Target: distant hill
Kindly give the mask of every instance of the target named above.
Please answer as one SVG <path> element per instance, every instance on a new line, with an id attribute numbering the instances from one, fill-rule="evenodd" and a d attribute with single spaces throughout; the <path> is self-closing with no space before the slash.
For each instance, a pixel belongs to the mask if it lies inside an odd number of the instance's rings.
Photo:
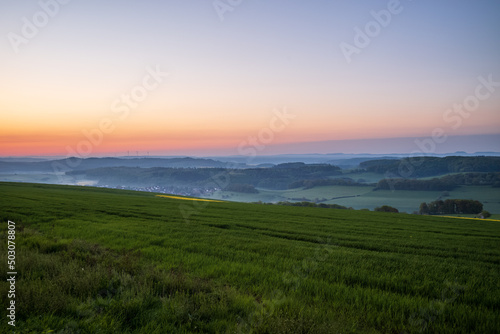
<path id="1" fill-rule="evenodd" d="M 28 162 L 24 161 L 0 161 L 0 173 L 31 172 L 54 172 L 54 164 L 60 168 L 65 168 L 69 170 L 83 170 L 108 167 L 136 167 L 149 168 L 153 167 L 190 168 L 220 168 L 228 166 L 228 163 L 218 161 L 211 159 L 192 158 L 188 157 L 178 158 L 130 158 L 130 159 L 106 157 L 107 158 L 88 158 L 84 159 L 78 158 L 70 158 L 57 160 Z"/>
<path id="2" fill-rule="evenodd" d="M 239 169 L 217 168 L 162 168 L 108 167 L 85 170 L 76 170 L 67 172 L 68 176 L 83 177 L 93 180 L 98 180 L 100 185 L 113 185 L 151 186 L 155 185 L 164 186 L 174 186 L 205 187 L 210 184 L 214 184 L 214 179 L 218 178 L 223 180 L 217 183 L 228 185 L 232 184 L 245 185 L 270 189 L 288 189 L 290 184 L 298 180 L 307 179 L 323 179 L 333 176 L 342 174 L 340 167 L 325 164 L 284 163 L 270 168 L 255 168 Z M 229 179 L 230 183 L 225 182 L 224 179 Z"/>
<path id="3" fill-rule="evenodd" d="M 326 163 L 341 167 L 341 168 L 346 169 L 356 168 L 357 167 L 362 163 L 366 161 L 381 160 L 398 160 L 401 158 L 399 157 L 383 156 L 385 157 L 379 157 L 375 158 L 371 157 L 361 157 L 342 159 L 335 159 L 326 161 Z"/>
<path id="4" fill-rule="evenodd" d="M 391 177 L 406 177 L 413 178 L 437 176 L 452 173 L 481 172 L 500 172 L 500 157 L 494 157 L 478 156 L 472 157 L 451 156 L 442 158 L 434 157 L 426 157 L 406 158 L 398 160 L 373 160 L 360 163 L 360 167 L 370 172 L 385 174 L 392 174 Z"/>

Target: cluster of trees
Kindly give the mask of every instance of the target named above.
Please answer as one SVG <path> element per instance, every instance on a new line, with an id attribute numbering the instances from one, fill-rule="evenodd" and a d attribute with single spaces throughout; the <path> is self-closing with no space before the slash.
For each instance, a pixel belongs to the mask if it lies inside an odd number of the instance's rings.
<path id="1" fill-rule="evenodd" d="M 450 175 L 445 176 L 441 178 L 442 181 L 447 183 L 459 185 L 491 185 L 496 187 L 500 187 L 500 172 L 490 172 L 486 173 L 465 173 Z"/>
<path id="2" fill-rule="evenodd" d="M 423 180 L 407 179 L 399 178 L 397 179 L 384 179 L 379 181 L 376 186 L 375 190 L 403 190 L 426 191 L 448 191 L 453 189 L 459 186 L 448 180 L 444 180 L 441 178 L 436 178 L 429 180 Z"/>
<path id="3" fill-rule="evenodd" d="M 319 203 L 319 204 L 307 201 L 296 202 L 282 201 L 275 204 L 280 205 L 290 206 L 311 207 L 327 208 L 338 209 L 346 209 L 353 210 L 353 208 L 352 207 L 348 207 L 336 204 L 331 204 Z M 395 208 L 387 205 L 383 205 L 383 206 L 375 208 L 374 211 L 385 212 L 399 213 L 398 209 Z M 369 209 L 363 209 L 360 211 L 369 211 Z"/>
<path id="4" fill-rule="evenodd" d="M 315 164 L 291 163 L 278 165 L 271 168 L 230 169 L 226 168 L 163 168 L 109 167 L 67 172 L 68 175 L 85 177 L 92 180 L 98 180 L 101 185 L 123 185 L 142 186 L 163 185 L 203 187 L 214 183 L 214 176 L 230 180 L 231 183 L 269 189 L 282 190 L 287 189 L 290 184 L 297 180 L 310 179 L 326 179 L 332 176 L 341 175 L 342 173 L 339 167 L 326 164 Z"/>
<path id="5" fill-rule="evenodd" d="M 422 214 L 428 214 L 432 215 L 439 214 L 480 214 L 483 210 L 483 204 L 476 200 L 454 199 L 448 199 L 444 201 L 439 200 L 428 203 L 423 202 L 420 206 L 419 213 Z"/>
<path id="6" fill-rule="evenodd" d="M 269 168 L 258 168 L 236 169 L 215 167 L 203 168 L 184 168 L 162 167 L 145 168 L 133 167 L 107 167 L 83 170 L 68 171 L 66 174 L 79 178 L 84 178 L 98 181 L 100 185 L 117 186 L 138 186 L 142 187 L 157 186 L 187 187 L 205 189 L 217 187 L 224 187 L 226 182 L 233 184 L 231 191 L 256 193 L 258 188 L 281 190 L 303 187 L 307 189 L 319 186 L 364 186 L 368 183 L 357 182 L 350 178 L 343 176 L 342 171 L 339 167 L 327 164 L 306 164 L 301 162 L 280 164 Z M 401 178 L 380 180 L 375 189 L 449 191 L 460 185 L 485 185 L 500 186 L 500 157 L 453 157 L 439 158 L 419 157 L 420 165 L 410 177 L 426 176 L 430 173 L 443 172 L 447 173 L 476 168 L 478 172 L 468 172 L 427 180 L 405 179 Z M 399 167 L 403 161 L 412 161 L 407 159 L 400 160 L 378 160 L 366 161 L 361 164 L 368 171 L 383 172 L 394 171 L 396 176 Z M 208 163 L 213 161 L 202 161 L 181 159 L 169 163 Z M 213 182 L 222 178 L 223 182 Z M 106 163 L 117 163 L 111 160 Z"/>
<path id="7" fill-rule="evenodd" d="M 74 171 L 66 172 L 67 175 L 76 176 L 82 176 L 88 179 L 99 181 L 99 185 L 106 185 L 117 186 L 121 185 L 136 186 L 202 186 L 208 183 L 214 175 L 222 173 L 226 169 L 220 168 L 164 168 L 160 167 L 150 168 L 128 167 L 106 167 L 79 171 Z"/>
<path id="8" fill-rule="evenodd" d="M 386 173 L 387 171 L 391 171 L 398 167 L 399 163 L 400 165 L 401 160 L 397 159 L 380 159 L 378 160 L 370 160 L 362 162 L 359 165 L 360 169 L 370 172 L 382 174 Z"/>
<path id="9" fill-rule="evenodd" d="M 411 172 L 411 177 L 425 177 L 441 175 L 451 173 L 484 172 L 500 172 L 500 157 L 488 157 L 484 156 L 468 157 L 450 156 L 441 158 L 435 157 L 424 157 L 406 158 L 398 160 L 382 159 L 384 160 L 371 160 L 360 163 L 360 167 L 367 171 L 384 174 L 388 173 L 396 175 L 401 175 L 401 169 L 407 173 L 409 168 Z"/>
<path id="10" fill-rule="evenodd" d="M 282 201 L 275 204 L 280 205 L 290 206 L 311 207 L 329 208 L 336 209 L 353 209 L 341 205 L 335 204 L 329 204 L 321 203 L 317 204 L 312 202 L 307 201 L 297 202 Z"/>
<path id="11" fill-rule="evenodd" d="M 399 210 L 393 207 L 387 205 L 383 205 L 383 206 L 374 208 L 374 211 L 382 212 L 386 212 L 399 213 Z"/>
<path id="12" fill-rule="evenodd" d="M 112 157 L 98 158 L 82 158 L 72 157 L 58 160 L 30 161 L 0 161 L 0 169 L 4 172 L 53 172 L 54 169 L 63 171 L 68 170 L 84 170 L 108 167 L 140 167 L 144 168 L 159 167 L 170 167 L 175 168 L 181 167 L 190 168 L 225 167 L 230 164 L 210 159 L 184 157 L 186 158 L 116 158 Z"/>
<path id="13" fill-rule="evenodd" d="M 387 179 L 383 179 L 378 182 L 375 190 L 381 189 L 386 190 L 404 190 L 427 191 L 447 191 L 452 190 L 458 186 L 463 185 L 491 185 L 495 187 L 500 186 L 500 172 L 491 173 L 465 173 L 449 175 L 439 178 L 434 178 L 430 180 L 404 179 L 405 178 Z"/>

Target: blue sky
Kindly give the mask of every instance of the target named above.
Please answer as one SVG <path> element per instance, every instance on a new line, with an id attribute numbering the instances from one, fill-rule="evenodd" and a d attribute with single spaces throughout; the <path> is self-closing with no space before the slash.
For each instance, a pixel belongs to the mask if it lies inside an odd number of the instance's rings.
<path id="1" fill-rule="evenodd" d="M 190 154 L 237 153 L 240 144 L 268 127 L 276 108 L 285 108 L 296 117 L 284 129 L 265 142 L 266 146 L 282 147 L 297 142 L 431 136 L 433 130 L 441 127 L 449 136 L 498 134 L 500 123 L 500 87 L 496 89 L 453 129 L 443 116 L 447 109 L 473 95 L 481 77 L 500 82 L 500 1 L 494 1 L 273 1 L 96 1 L 73 0 L 64 5 L 55 0 L 23 1 L 3 0 L 0 5 L 0 70 L 2 74 L 0 104 L 1 137 L 0 155 L 25 154 L 66 154 L 69 146 L 76 147 L 85 138 L 82 133 L 97 129 L 100 120 L 110 117 L 114 123 L 114 130 L 92 147 L 90 155 L 121 152 L 129 148 L 161 154 L 181 153 Z M 125 119 L 116 120 L 110 107 L 115 100 L 141 83 L 149 68 L 159 67 L 170 75 Z M 366 33 L 365 26 L 375 23 L 373 13 L 387 12 L 391 8 L 398 8 L 386 26 L 380 25 L 368 44 L 347 60 L 340 46 L 344 43 L 355 46 L 356 28 Z M 44 7 L 55 11 L 32 37 L 23 36 L 25 22 L 35 23 L 36 15 L 43 19 Z M 213 3 L 223 4 L 230 9 L 221 14 Z M 20 36 L 26 42 L 15 44 Z M 394 149 L 389 145 L 380 151 Z"/>

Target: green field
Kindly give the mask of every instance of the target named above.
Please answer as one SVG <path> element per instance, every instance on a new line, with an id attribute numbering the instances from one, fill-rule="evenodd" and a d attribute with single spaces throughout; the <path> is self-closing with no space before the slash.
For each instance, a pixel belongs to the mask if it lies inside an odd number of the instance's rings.
<path id="1" fill-rule="evenodd" d="M 241 202 L 256 202 L 261 201 L 265 202 L 294 201 L 304 200 L 313 202 L 326 199 L 321 203 L 332 204 L 337 204 L 356 209 L 361 209 L 366 208 L 372 210 L 376 207 L 384 205 L 389 205 L 395 207 L 401 212 L 412 213 L 419 210 L 419 207 L 422 202 L 431 202 L 436 200 L 443 195 L 443 191 L 421 191 L 399 190 L 394 191 L 386 190 L 380 190 L 374 191 L 374 187 L 366 186 L 324 186 L 308 189 L 301 188 L 285 190 L 271 190 L 259 189 L 259 193 L 250 194 L 222 191 L 215 192 L 210 198 Z M 469 199 L 478 200 L 483 203 L 484 209 L 492 213 L 500 213 L 500 188 L 496 188 L 489 186 L 461 186 L 453 190 L 448 192 L 450 196 L 442 197 L 443 200 L 448 199 Z"/>
<path id="2" fill-rule="evenodd" d="M 75 178 L 67 176 L 62 173 L 57 174 L 55 173 L 22 173 L 6 174 L 0 173 L 0 181 L 13 182 L 19 182 L 42 183 L 48 183 L 55 184 L 60 182 L 64 182 L 71 183 Z"/>
<path id="3" fill-rule="evenodd" d="M 500 213 L 500 188 L 494 188 L 490 186 L 461 186 L 456 189 L 448 192 L 450 196 L 442 197 L 443 191 L 420 191 L 398 190 L 394 191 L 386 190 L 380 190 L 367 192 L 359 197 L 339 199 L 325 203 L 334 203 L 346 206 L 350 206 L 356 209 L 367 208 L 371 208 L 383 205 L 389 205 L 398 209 L 399 211 L 411 213 L 419 210 L 420 203 L 425 202 L 431 202 L 440 198 L 444 200 L 449 199 L 467 199 L 478 200 L 484 205 L 484 209 L 492 213 Z"/>
<path id="4" fill-rule="evenodd" d="M 325 203 L 329 203 L 338 199 L 347 197 L 352 198 L 372 191 L 374 187 L 366 186 L 324 186 L 307 189 L 302 188 L 283 190 L 273 190 L 259 189 L 259 193 L 243 193 L 224 191 L 217 191 L 209 198 L 218 199 L 224 199 L 239 202 L 257 202 L 259 201 L 273 203 L 281 201 L 293 201 L 304 200 L 309 201 L 322 200 L 326 200 Z"/>
<path id="5" fill-rule="evenodd" d="M 419 210 L 421 202 L 431 202 L 439 199 L 467 199 L 478 200 L 483 203 L 484 209 L 493 214 L 500 214 L 500 188 L 489 185 L 483 186 L 460 186 L 449 192 L 449 196 L 443 197 L 443 191 L 413 191 L 399 190 L 395 191 L 385 190 L 374 191 L 375 186 L 344 186 L 332 185 L 314 187 L 309 189 L 299 188 L 282 190 L 258 189 L 259 193 L 242 193 L 231 191 L 224 191 L 218 190 L 206 198 L 219 199 L 237 202 L 259 202 L 274 203 L 282 201 L 306 201 L 330 204 L 337 204 L 356 209 L 368 209 L 372 210 L 383 205 L 390 205 L 402 212 L 412 213 Z M 85 177 L 51 173 L 19 173 L 17 174 L 0 174 L 0 181 L 15 182 L 45 183 L 58 184 L 58 183 L 80 185 L 96 185 L 99 181 L 87 179 Z M 345 170 L 344 176 L 357 180 L 361 179 L 374 184 L 385 176 L 383 174 L 364 172 L 353 173 Z M 431 179 L 435 177 L 429 177 L 421 179 Z M 445 174 L 452 175 L 457 173 Z"/>
<path id="6" fill-rule="evenodd" d="M 359 182 L 376 183 L 381 180 L 385 178 L 385 175 L 380 173 L 367 172 L 365 171 L 361 172 L 357 172 L 345 171 L 344 176 L 351 178 L 354 180 Z"/>
<path id="7" fill-rule="evenodd" d="M 0 183 L 1 254 L 0 289 L 3 311 L 1 332 L 12 332 L 7 320 L 7 220 L 16 222 L 16 333 L 207 333 L 497 333 L 500 326 L 500 222 L 387 213 L 225 202 L 213 203 L 162 198 L 150 193 L 83 187 L 34 184 Z"/>

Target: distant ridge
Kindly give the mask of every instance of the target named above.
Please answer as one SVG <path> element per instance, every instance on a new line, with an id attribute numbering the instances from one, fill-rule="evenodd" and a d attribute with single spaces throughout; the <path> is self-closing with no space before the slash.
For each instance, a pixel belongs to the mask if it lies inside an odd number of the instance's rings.
<path id="1" fill-rule="evenodd" d="M 164 159 L 162 158 L 129 158 L 125 159 L 121 158 L 106 157 L 104 158 L 88 158 L 84 159 L 78 158 L 70 158 L 47 161 L 0 161 L 0 172 L 54 172 L 53 164 L 55 163 L 59 166 L 65 166 L 69 170 L 82 170 L 105 167 L 140 167 L 144 168 L 155 167 L 162 167 L 205 168 L 223 168 L 227 166 L 227 163 L 222 162 L 211 159 L 193 158 L 189 157 Z"/>

